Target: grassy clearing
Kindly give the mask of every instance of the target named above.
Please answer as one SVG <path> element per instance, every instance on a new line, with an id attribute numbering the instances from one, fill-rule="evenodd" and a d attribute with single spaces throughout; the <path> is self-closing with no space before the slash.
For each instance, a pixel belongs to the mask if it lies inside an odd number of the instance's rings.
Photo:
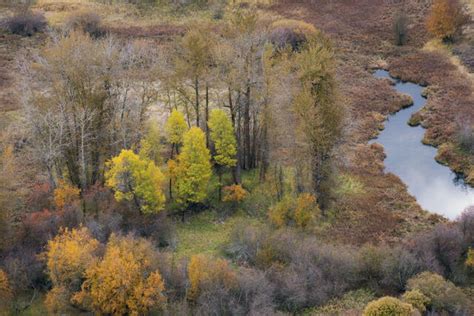
<path id="1" fill-rule="evenodd" d="M 257 219 L 249 217 L 241 212 L 239 212 L 224 220 L 221 219 L 216 212 L 208 211 L 194 216 L 187 222 L 178 224 L 177 229 L 178 245 L 176 251 L 176 256 L 180 258 L 187 257 L 196 254 L 205 254 L 216 255 L 220 253 L 223 245 L 228 239 L 233 228 L 238 222 L 243 221 L 248 225 L 257 225 L 260 221 Z"/>
<path id="2" fill-rule="evenodd" d="M 364 184 L 355 176 L 348 174 L 342 174 L 337 177 L 338 186 L 336 190 L 335 189 L 336 194 L 341 195 L 346 195 L 363 194 L 365 191 Z"/>
<path id="3" fill-rule="evenodd" d="M 50 25 L 55 26 L 61 26 L 67 19 L 70 14 L 75 12 L 86 11 L 94 12 L 98 14 L 102 17 L 104 25 L 113 27 L 118 25 L 122 28 L 133 27 L 148 27 L 165 24 L 181 25 L 186 25 L 195 20 L 210 20 L 216 13 L 219 8 L 200 8 L 192 6 L 177 8 L 167 4 L 160 4 L 153 6 L 140 7 L 132 4 L 120 3 L 108 4 L 90 0 L 64 0 L 60 1 L 54 0 L 38 0 L 35 9 L 44 11 Z"/>

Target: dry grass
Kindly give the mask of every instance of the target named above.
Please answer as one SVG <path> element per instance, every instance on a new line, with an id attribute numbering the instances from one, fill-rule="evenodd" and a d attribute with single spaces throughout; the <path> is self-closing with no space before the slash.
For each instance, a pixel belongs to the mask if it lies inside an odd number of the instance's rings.
<path id="1" fill-rule="evenodd" d="M 314 1 L 281 1 L 272 7 L 273 12 L 289 18 L 300 19 L 313 24 L 331 37 L 335 46 L 339 63 L 337 74 L 342 100 L 347 106 L 349 113 L 346 141 L 339 152 L 340 165 L 346 177 L 360 181 L 357 187 L 364 187 L 363 194 L 346 194 L 338 197 L 334 204 L 334 219 L 327 232 L 330 239 L 359 244 L 366 242 L 395 241 L 404 236 L 429 227 L 443 219 L 422 210 L 413 197 L 408 194 L 405 186 L 397 176 L 384 173 L 383 148 L 367 145 L 367 141 L 375 136 L 383 126 L 384 118 L 390 113 L 397 111 L 408 104 L 410 100 L 398 94 L 387 81 L 375 79 L 369 70 L 373 68 L 387 68 L 394 69 L 393 60 L 409 65 L 404 56 L 417 55 L 427 40 L 423 25 L 423 19 L 428 7 L 420 2 L 403 2 L 410 21 L 408 41 L 406 46 L 398 47 L 394 45 L 392 26 L 393 15 L 403 6 L 380 0 L 365 1 L 360 4 L 348 1 Z M 444 69 L 450 69 L 450 65 L 432 58 L 425 61 L 426 65 L 433 63 Z M 412 64 L 413 74 L 425 71 Z"/>

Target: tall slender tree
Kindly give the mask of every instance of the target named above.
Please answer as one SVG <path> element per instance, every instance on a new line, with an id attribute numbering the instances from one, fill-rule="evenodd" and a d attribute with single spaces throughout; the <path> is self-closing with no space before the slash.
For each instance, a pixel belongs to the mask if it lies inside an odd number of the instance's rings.
<path id="1" fill-rule="evenodd" d="M 222 178 L 223 168 L 235 166 L 237 162 L 236 157 L 237 150 L 236 145 L 236 141 L 233 127 L 231 122 L 226 113 L 222 110 L 218 109 L 213 109 L 210 114 L 210 119 L 208 123 L 210 130 L 210 137 L 214 146 L 214 150 L 213 159 L 216 164 L 217 170 L 219 177 L 219 200 L 221 200 L 222 186 Z"/>

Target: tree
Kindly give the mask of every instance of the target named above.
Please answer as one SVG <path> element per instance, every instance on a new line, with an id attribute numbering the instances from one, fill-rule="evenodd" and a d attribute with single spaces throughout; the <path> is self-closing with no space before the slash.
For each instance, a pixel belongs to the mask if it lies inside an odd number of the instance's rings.
<path id="1" fill-rule="evenodd" d="M 168 141 L 172 144 L 171 153 L 171 159 L 173 159 L 174 152 L 178 153 L 178 147 L 182 144 L 183 140 L 183 136 L 188 129 L 184 116 L 182 113 L 176 110 L 173 110 L 170 115 L 166 123 L 165 128 L 167 135 Z"/>
<path id="2" fill-rule="evenodd" d="M 455 36 L 459 34 L 463 25 L 468 21 L 468 16 L 462 11 L 464 10 L 463 5 L 459 0 L 435 0 L 427 19 L 426 24 L 428 31 L 437 38 L 444 40 L 453 40 Z"/>
<path id="3" fill-rule="evenodd" d="M 236 141 L 233 127 L 231 122 L 223 110 L 215 109 L 210 112 L 210 118 L 208 124 L 210 131 L 210 137 L 214 145 L 215 154 L 212 156 L 217 165 L 217 169 L 219 177 L 219 200 L 221 200 L 222 186 L 222 172 L 221 168 L 236 166 L 237 161 L 235 157 L 237 153 Z"/>
<path id="4" fill-rule="evenodd" d="M 130 150 L 122 150 L 118 156 L 112 158 L 108 163 L 108 169 L 105 174 L 107 186 L 115 191 L 115 198 L 119 201 L 125 200 L 132 201 L 139 210 L 146 214 L 157 213 L 164 209 L 165 197 L 162 187 L 164 176 L 158 167 L 150 160 L 141 158 Z"/>
<path id="5" fill-rule="evenodd" d="M 396 298 L 387 296 L 374 301 L 369 303 L 364 310 L 363 315 L 366 316 L 408 316 L 413 315 L 413 307 L 409 304 L 403 302 Z"/>
<path id="6" fill-rule="evenodd" d="M 407 39 L 408 25 L 408 20 L 407 15 L 402 11 L 398 11 L 400 12 L 397 12 L 394 18 L 394 23 L 393 27 L 395 38 L 396 45 L 401 46 L 405 44 Z"/>
<path id="7" fill-rule="evenodd" d="M 332 47 L 328 39 L 319 33 L 318 35 L 309 40 L 304 49 L 295 55 L 295 61 L 297 69 L 297 75 L 300 82 L 300 90 L 294 100 L 294 109 L 299 119 L 299 128 L 307 146 L 306 151 L 309 155 L 312 180 L 312 190 L 318 199 L 318 203 L 324 210 L 329 193 L 328 182 L 331 170 L 331 162 L 332 152 L 341 135 L 343 116 L 343 106 L 337 101 L 336 84 L 334 72 L 334 60 Z"/>
<path id="8" fill-rule="evenodd" d="M 161 154 L 161 150 L 160 133 L 158 127 L 158 121 L 153 120 L 148 122 L 145 136 L 140 142 L 140 149 L 139 154 L 141 158 L 151 160 L 154 164 L 158 166 L 162 163 Z"/>
<path id="9" fill-rule="evenodd" d="M 197 127 L 192 127 L 189 131 L 184 134 L 183 145 L 182 150 L 178 157 L 178 165 L 176 169 L 176 193 L 178 203 L 185 205 L 192 203 L 200 203 L 207 197 L 207 186 L 212 174 L 210 159 L 210 154 L 205 142 L 205 136 L 201 129 Z"/>
<path id="10" fill-rule="evenodd" d="M 71 230 L 65 229 L 60 232 L 55 238 L 49 241 L 45 255 L 47 269 L 48 275 L 53 285 L 53 289 L 47 294 L 46 301 L 46 305 L 51 312 L 64 311 L 70 304 L 70 300 L 73 294 L 80 289 L 86 269 L 96 261 L 100 243 L 90 235 L 89 231 L 85 228 Z"/>
<path id="11" fill-rule="evenodd" d="M 80 291 L 72 298 L 75 302 L 88 309 L 101 314 L 126 315 L 143 315 L 153 309 L 162 309 L 167 300 L 164 294 L 165 288 L 163 280 L 156 266 L 158 262 L 157 252 L 149 241 L 142 239 L 137 239 L 131 236 L 121 237 L 112 234 L 106 248 L 105 254 L 102 260 L 91 266 L 85 271 L 85 280 Z"/>
<path id="12" fill-rule="evenodd" d="M 173 109 L 165 125 L 165 129 L 167 134 L 168 140 L 171 144 L 171 148 L 170 159 L 168 162 L 169 184 L 169 196 L 171 200 L 173 197 L 173 182 L 175 178 L 176 163 L 173 159 L 174 157 L 174 153 L 179 154 L 179 147 L 182 143 L 184 134 L 188 130 L 188 126 L 182 113 Z"/>
<path id="13" fill-rule="evenodd" d="M 55 205 L 57 209 L 62 210 L 66 206 L 70 205 L 78 201 L 80 197 L 80 189 L 64 181 L 59 181 L 58 186 L 54 191 L 54 199 Z"/>
<path id="14" fill-rule="evenodd" d="M 71 183 L 84 190 L 98 182 L 103 182 L 104 161 L 109 157 L 117 154 L 123 148 L 131 148 L 138 145 L 141 137 L 148 107 L 156 97 L 155 84 L 146 77 L 150 68 L 154 63 L 152 51 L 143 46 L 123 45 L 112 39 L 102 39 L 96 40 L 76 31 L 68 35 L 48 42 L 33 61 L 26 60 L 22 63 L 24 100 L 27 135 L 32 150 L 31 157 L 37 161 L 48 174 L 53 186 L 57 179 L 68 178 Z"/>
<path id="15" fill-rule="evenodd" d="M 415 308 L 421 313 L 424 313 L 426 310 L 426 306 L 430 303 L 430 299 L 423 294 L 423 293 L 416 289 L 414 290 L 408 291 L 404 293 L 402 297 L 403 301 L 409 304 L 410 304 Z"/>
<path id="16" fill-rule="evenodd" d="M 189 80 L 194 91 L 194 107 L 196 124 L 199 128 L 201 121 L 200 116 L 201 112 L 200 105 L 200 88 L 213 62 L 211 33 L 205 25 L 193 25 L 182 38 L 176 55 L 175 65 L 177 70 L 178 76 L 183 78 Z M 186 94 L 185 89 L 179 89 L 180 93 L 184 94 L 187 99 L 191 99 Z M 206 113 L 208 109 L 208 95 L 206 98 Z M 206 82 L 206 96 L 208 93 L 208 86 Z"/>
<path id="17" fill-rule="evenodd" d="M 474 250 L 471 248 L 469 248 L 466 261 L 465 260 L 465 265 L 470 268 L 473 269 L 474 269 Z"/>
<path id="18" fill-rule="evenodd" d="M 469 298 L 463 291 L 463 290 L 457 287 L 451 282 L 445 279 L 438 274 L 426 271 L 410 279 L 407 288 L 410 290 L 418 290 L 428 298 L 430 302 L 428 306 L 433 310 L 440 312 L 444 311 L 453 314 L 472 314 L 472 306 Z"/>

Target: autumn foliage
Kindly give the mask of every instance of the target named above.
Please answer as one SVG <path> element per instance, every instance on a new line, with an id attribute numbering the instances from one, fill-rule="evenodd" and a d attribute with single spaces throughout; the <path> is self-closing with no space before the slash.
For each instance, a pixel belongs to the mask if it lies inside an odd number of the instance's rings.
<path id="1" fill-rule="evenodd" d="M 8 277 L 4 271 L 0 269 L 0 308 L 1 308 L 8 304 L 9 299 L 11 299 L 13 294 L 9 283 Z"/>
<path id="2" fill-rule="evenodd" d="M 443 40 L 451 40 L 460 32 L 462 27 L 467 21 L 467 17 L 464 13 L 462 3 L 458 0 L 435 0 L 433 4 L 429 15 L 426 22 L 426 27 L 431 34 L 436 37 Z"/>
<path id="3" fill-rule="evenodd" d="M 103 314 L 124 315 L 142 315 L 153 309 L 161 309 L 167 301 L 164 292 L 165 287 L 161 276 L 156 267 L 157 260 L 156 251 L 150 242 L 140 239 L 136 239 L 130 236 L 124 237 L 112 235 L 107 245 L 105 254 L 102 260 L 90 266 L 85 273 L 85 281 L 80 292 L 76 293 L 73 300 L 80 305 Z"/>
<path id="4" fill-rule="evenodd" d="M 233 185 L 224 187 L 223 190 L 223 201 L 226 202 L 241 202 L 245 199 L 248 194 L 248 193 L 241 185 L 235 184 Z"/>
<path id="5" fill-rule="evenodd" d="M 95 262 L 100 243 L 90 235 L 89 231 L 85 228 L 71 230 L 65 229 L 60 232 L 55 238 L 48 242 L 48 246 L 45 255 L 48 275 L 52 282 L 53 286 L 52 290 L 47 295 L 45 304 L 51 312 L 57 312 L 62 311 L 68 307 L 70 303 L 70 299 L 74 292 L 79 290 L 82 282 L 84 274 L 87 268 Z"/>
<path id="6" fill-rule="evenodd" d="M 210 154 L 209 150 L 206 146 L 205 136 L 202 130 L 196 127 L 193 127 L 185 133 L 181 152 L 178 157 L 178 164 L 176 170 L 176 189 L 177 201 L 181 204 L 185 205 L 191 203 L 201 203 L 207 196 L 207 188 L 212 172 L 210 160 Z"/>
<path id="7" fill-rule="evenodd" d="M 79 201 L 80 193 L 80 189 L 64 181 L 60 181 L 58 187 L 54 191 L 54 199 L 55 205 L 57 209 L 62 210 L 66 206 L 73 204 L 75 202 Z"/>
<path id="8" fill-rule="evenodd" d="M 164 206 L 165 198 L 162 187 L 164 176 L 160 169 L 151 160 L 142 158 L 130 150 L 122 150 L 118 156 L 112 158 L 108 165 L 109 169 L 106 173 L 106 185 L 115 191 L 115 198 L 119 201 L 126 200 L 131 201 L 144 213 L 156 213 L 162 210 Z"/>
<path id="9" fill-rule="evenodd" d="M 295 198 L 286 197 L 271 208 L 268 213 L 270 221 L 277 227 L 291 226 L 291 225 L 302 228 L 309 226 L 315 220 L 321 216 L 321 212 L 313 194 L 304 193 Z"/>
<path id="10" fill-rule="evenodd" d="M 226 289 L 228 289 L 236 286 L 236 274 L 229 266 L 227 261 L 222 259 L 215 259 L 201 255 L 195 255 L 191 257 L 188 267 L 188 274 L 190 285 L 188 293 L 188 299 L 195 302 L 199 297 L 201 293 L 206 287 L 219 285 Z"/>

